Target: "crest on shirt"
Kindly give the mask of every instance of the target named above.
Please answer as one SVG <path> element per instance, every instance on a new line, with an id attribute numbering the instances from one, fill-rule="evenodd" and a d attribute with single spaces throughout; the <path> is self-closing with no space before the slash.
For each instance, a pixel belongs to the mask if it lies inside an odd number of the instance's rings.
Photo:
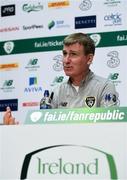
<path id="1" fill-rule="evenodd" d="M 91 108 L 92 107 L 95 105 L 95 97 L 91 96 L 87 96 L 89 97 L 86 97 L 85 101 L 87 106 Z"/>

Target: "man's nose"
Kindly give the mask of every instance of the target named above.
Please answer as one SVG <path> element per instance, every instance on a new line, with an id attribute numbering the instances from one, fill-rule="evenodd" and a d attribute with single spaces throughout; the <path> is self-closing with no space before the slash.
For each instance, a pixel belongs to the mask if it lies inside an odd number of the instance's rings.
<path id="1" fill-rule="evenodd" d="M 65 63 L 69 63 L 71 60 L 70 55 L 68 53 L 63 59 L 64 64 Z"/>

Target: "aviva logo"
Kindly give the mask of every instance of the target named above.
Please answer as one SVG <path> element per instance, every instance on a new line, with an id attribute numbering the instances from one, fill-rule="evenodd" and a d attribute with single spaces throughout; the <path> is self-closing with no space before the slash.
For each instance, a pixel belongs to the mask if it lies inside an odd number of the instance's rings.
<path id="1" fill-rule="evenodd" d="M 29 85 L 31 86 L 32 85 L 36 85 L 37 83 L 37 77 L 30 77 L 29 80 Z"/>
<path id="2" fill-rule="evenodd" d="M 32 93 L 30 92 L 35 93 L 42 92 L 43 91 L 41 86 L 37 86 L 37 77 L 30 77 L 29 80 L 29 87 L 25 87 L 24 92 L 27 93 Z"/>
<path id="3" fill-rule="evenodd" d="M 34 179 L 58 179 L 67 179 L 65 178 L 72 179 L 105 179 L 113 179 L 117 180 L 118 179 L 116 166 L 113 156 L 99 149 L 92 147 L 82 145 L 66 144 L 61 144 L 59 145 L 55 145 L 51 146 L 43 147 L 27 154 L 26 155 L 22 166 L 20 179 L 30 179 L 34 177 Z"/>

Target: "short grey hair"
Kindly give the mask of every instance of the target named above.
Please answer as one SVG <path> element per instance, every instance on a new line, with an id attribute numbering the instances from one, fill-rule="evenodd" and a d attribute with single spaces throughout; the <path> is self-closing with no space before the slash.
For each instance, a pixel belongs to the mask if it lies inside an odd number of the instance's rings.
<path id="1" fill-rule="evenodd" d="M 74 33 L 72 34 L 71 34 L 66 37 L 65 38 L 63 42 L 64 45 L 67 46 L 77 43 L 81 44 L 82 46 L 83 44 L 84 49 L 84 53 L 85 55 L 92 54 L 94 55 L 95 53 L 95 46 L 94 42 L 87 34 L 81 33 Z"/>

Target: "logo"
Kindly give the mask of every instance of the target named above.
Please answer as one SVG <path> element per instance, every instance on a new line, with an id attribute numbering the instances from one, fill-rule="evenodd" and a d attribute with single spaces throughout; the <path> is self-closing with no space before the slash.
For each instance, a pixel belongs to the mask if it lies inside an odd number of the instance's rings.
<path id="1" fill-rule="evenodd" d="M 4 91 L 5 92 L 13 92 L 11 91 L 15 89 L 15 87 L 13 85 L 13 80 L 5 80 L 3 84 L 3 87 L 1 88 L 0 89 Z"/>
<path id="2" fill-rule="evenodd" d="M 33 112 L 30 116 L 30 118 L 32 122 L 36 122 L 39 121 L 42 116 L 42 112 Z"/>
<path id="3" fill-rule="evenodd" d="M 7 100 L 3 99 L 5 100 L 0 100 L 0 112 L 6 111 L 6 107 L 10 107 L 12 111 L 17 111 L 18 109 L 18 99 L 5 99 Z"/>
<path id="4" fill-rule="evenodd" d="M 75 179 L 75 177 L 77 177 L 76 179 L 101 179 L 99 178 L 105 177 L 109 179 L 118 179 L 116 165 L 114 159 L 112 155 L 105 152 L 100 149 L 96 149 L 96 148 L 83 145 L 67 144 L 57 144 L 59 145 L 46 146 L 31 152 L 27 154 L 26 155 L 23 162 L 21 172 L 20 179 L 30 179 L 33 177 L 36 179 L 69 179 Z M 42 114 L 41 112 L 35 112 L 38 114 L 32 114 L 32 118 L 35 122 L 39 120 L 41 118 Z"/>
<path id="5" fill-rule="evenodd" d="M 14 42 L 10 41 L 6 42 L 5 42 L 3 47 L 6 53 L 9 54 L 13 51 L 14 47 Z"/>
<path id="6" fill-rule="evenodd" d="M 90 0 L 82 0 L 82 1 L 79 6 L 79 8 L 83 11 L 89 10 L 92 6 L 92 4 Z"/>
<path id="7" fill-rule="evenodd" d="M 13 80 L 5 80 L 3 87 L 4 86 L 8 87 L 12 86 L 13 82 Z"/>
<path id="8" fill-rule="evenodd" d="M 75 17 L 75 29 L 88 28 L 92 28 L 96 27 L 96 17 L 94 14 L 93 16 L 89 16 Z"/>
<path id="9" fill-rule="evenodd" d="M 1 6 L 1 17 L 7 16 L 11 16 L 15 15 L 15 4 L 13 4 L 11 5 Z"/>
<path id="10" fill-rule="evenodd" d="M 91 108 L 92 107 L 94 106 L 95 102 L 95 97 L 89 96 L 90 97 L 86 97 L 85 101 L 87 106 Z"/>
<path id="11" fill-rule="evenodd" d="M 122 82 L 119 80 L 118 81 L 119 77 L 119 73 L 110 73 L 108 77 L 108 79 L 112 81 L 115 85 L 116 86 L 120 83 Z"/>
<path id="12" fill-rule="evenodd" d="M 121 3 L 121 1 L 119 0 L 105 0 L 104 5 L 106 5 L 110 7 L 114 7 Z"/>
<path id="13" fill-rule="evenodd" d="M 9 27 L 0 29 L 1 34 L 3 32 L 8 32 L 19 31 L 21 29 L 17 26 L 13 27 Z"/>
<path id="14" fill-rule="evenodd" d="M 64 76 L 56 76 L 53 81 L 51 85 L 52 86 L 56 86 L 54 85 L 59 84 L 63 82 L 64 78 Z"/>
<path id="15" fill-rule="evenodd" d="M 48 24 L 48 28 L 50 31 L 53 27 L 58 28 L 69 28 L 71 26 L 69 24 L 65 24 L 64 20 L 60 20 L 54 21 L 53 20 Z"/>
<path id="16" fill-rule="evenodd" d="M 57 55 L 52 59 L 56 62 L 55 63 L 53 66 L 54 71 L 62 71 L 63 69 L 63 56 L 61 55 Z"/>
<path id="17" fill-rule="evenodd" d="M 116 51 L 112 51 L 108 53 L 107 56 L 111 58 L 107 61 L 107 66 L 111 68 L 115 68 L 119 66 L 120 62 L 120 60 L 118 56 L 119 56 L 119 53 Z"/>
<path id="18" fill-rule="evenodd" d="M 31 87 L 26 87 L 24 90 L 25 93 L 33 93 L 42 92 L 43 91 L 41 86 L 37 86 L 37 77 L 30 77 L 29 80 L 29 86 Z"/>
<path id="19" fill-rule="evenodd" d="M 35 25 L 27 26 L 23 25 L 23 30 L 36 30 L 43 29 L 45 27 L 43 25 L 39 25 L 33 24 Z"/>
<path id="20" fill-rule="evenodd" d="M 109 77 L 107 78 L 110 79 L 113 81 L 118 79 L 119 73 L 110 73 Z"/>
<path id="21" fill-rule="evenodd" d="M 18 63 L 14 63 L 10 64 L 0 64 L 0 70 L 11 70 L 13 68 L 18 68 L 19 67 Z"/>
<path id="22" fill-rule="evenodd" d="M 39 69 L 40 67 L 38 64 L 38 59 L 36 58 L 32 58 L 34 59 L 30 59 L 26 67 L 24 68 L 27 69 L 30 71 L 37 71 L 38 67 Z"/>
<path id="23" fill-rule="evenodd" d="M 48 29 L 52 29 L 55 25 L 55 21 L 52 20 L 48 25 Z"/>
<path id="24" fill-rule="evenodd" d="M 21 105 L 24 107 L 28 107 L 39 106 L 39 102 L 25 102 Z"/>
<path id="25" fill-rule="evenodd" d="M 48 7 L 51 8 L 58 8 L 65 7 L 70 5 L 70 2 L 67 0 L 63 1 L 50 2 L 48 3 Z"/>
<path id="26" fill-rule="evenodd" d="M 23 10 L 24 11 L 28 13 L 33 12 L 35 12 L 43 10 L 43 5 L 40 5 L 42 4 L 38 2 L 38 4 L 37 5 L 33 4 L 24 4 L 22 8 Z"/>
<path id="27" fill-rule="evenodd" d="M 98 46 L 101 40 L 101 38 L 100 34 L 94 34 L 90 35 L 90 37 L 94 42 L 96 47 L 97 46 Z"/>
<path id="28" fill-rule="evenodd" d="M 122 23 L 122 21 L 121 14 L 117 13 L 114 14 L 112 13 L 109 15 L 104 16 L 104 19 L 107 24 L 103 25 L 106 26 L 110 26 L 117 25 L 121 25 Z"/>
<path id="29" fill-rule="evenodd" d="M 118 100 L 117 96 L 114 94 L 106 94 L 104 98 L 105 102 L 105 106 L 108 106 L 108 103 L 113 102 L 111 103 L 116 103 Z"/>
<path id="30" fill-rule="evenodd" d="M 32 85 L 36 85 L 37 83 L 37 77 L 30 77 L 29 80 L 29 85 L 31 86 Z"/>

